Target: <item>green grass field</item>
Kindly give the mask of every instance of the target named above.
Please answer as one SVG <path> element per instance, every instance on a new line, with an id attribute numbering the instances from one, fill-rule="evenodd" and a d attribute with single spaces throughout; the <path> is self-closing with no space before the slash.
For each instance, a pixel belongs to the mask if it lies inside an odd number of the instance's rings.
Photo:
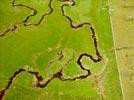
<path id="1" fill-rule="evenodd" d="M 118 69 L 117 67 L 115 53 L 113 50 L 114 47 L 110 19 L 108 1 L 106 0 L 68 0 L 18 0 L 0 0 L 0 99 L 9 100 L 76 100 L 122 100 L 122 94 L 120 85 Z M 38 78 L 40 77 L 44 80 Z M 19 70 L 22 69 L 22 72 Z M 9 82 L 11 83 L 9 86 Z"/>

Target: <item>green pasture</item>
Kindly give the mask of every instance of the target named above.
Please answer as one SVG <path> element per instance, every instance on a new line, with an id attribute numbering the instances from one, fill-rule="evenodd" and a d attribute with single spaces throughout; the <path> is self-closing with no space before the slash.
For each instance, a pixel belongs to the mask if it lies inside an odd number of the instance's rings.
<path id="1" fill-rule="evenodd" d="M 61 5 L 65 2 L 60 2 L 57 0 L 52 0 L 52 6 L 54 11 L 50 15 L 46 17 L 40 25 L 36 26 L 32 26 L 26 27 L 21 22 L 31 11 L 24 7 L 12 7 L 11 0 L 0 0 L 0 33 L 4 32 L 7 28 L 11 28 L 15 23 L 19 23 L 18 25 L 18 29 L 13 32 L 9 32 L 4 36 L 0 38 L 0 91 L 7 85 L 8 80 L 13 74 L 17 69 L 27 67 L 39 72 L 43 77 L 44 81 L 52 77 L 52 75 L 63 67 L 64 69 L 64 77 L 70 77 L 77 76 L 85 73 L 76 63 L 78 56 L 83 53 L 87 53 L 93 55 L 95 58 L 95 49 L 93 43 L 92 36 L 90 30 L 86 26 L 82 28 L 78 29 L 74 29 L 70 27 L 69 21 L 62 15 L 61 10 Z M 72 18 L 75 24 L 86 22 L 91 23 L 95 29 L 99 46 L 99 51 L 102 57 L 102 62 L 94 63 L 86 57 L 81 61 L 86 67 L 90 69 L 92 74 L 87 78 L 82 80 L 70 81 L 62 81 L 58 79 L 54 79 L 48 86 L 44 88 L 40 88 L 34 87 L 35 79 L 31 74 L 25 73 L 20 74 L 16 77 L 11 86 L 7 91 L 4 97 L 4 100 L 122 100 L 122 94 L 120 85 L 118 69 L 117 67 L 115 53 L 113 50 L 114 46 L 111 26 L 110 19 L 108 1 L 106 0 L 76 0 L 76 6 L 70 6 L 65 8 L 65 13 Z M 22 4 L 27 5 L 37 10 L 38 14 L 30 18 L 28 22 L 31 23 L 36 23 L 41 18 L 42 14 L 49 11 L 48 4 L 49 0 L 16 0 L 16 4 Z M 64 57 L 61 61 L 57 61 L 58 55 L 56 54 L 62 50 Z M 70 63 L 64 66 L 67 61 L 72 58 L 74 59 Z M 49 62 L 53 62 L 52 64 Z"/>

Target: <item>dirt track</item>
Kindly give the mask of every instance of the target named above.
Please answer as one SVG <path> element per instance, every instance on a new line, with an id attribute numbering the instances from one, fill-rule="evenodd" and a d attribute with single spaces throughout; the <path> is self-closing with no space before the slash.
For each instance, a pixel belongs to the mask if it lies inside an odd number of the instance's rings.
<path id="1" fill-rule="evenodd" d="M 119 49 L 115 49 L 116 51 L 117 58 L 117 62 L 119 70 L 120 76 L 120 80 L 122 85 L 122 89 L 124 97 L 124 100 L 134 100 L 134 66 L 134 32 L 134 0 L 109 0 L 110 2 L 110 10 L 112 22 L 113 28 L 113 34 L 114 38 L 115 48 L 121 48 Z"/>

